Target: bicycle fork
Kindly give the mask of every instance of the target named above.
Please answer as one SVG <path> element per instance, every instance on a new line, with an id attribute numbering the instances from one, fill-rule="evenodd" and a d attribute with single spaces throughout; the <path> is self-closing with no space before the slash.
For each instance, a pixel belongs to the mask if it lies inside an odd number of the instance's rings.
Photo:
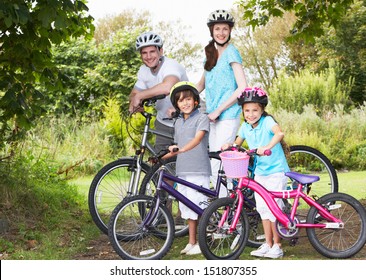
<path id="1" fill-rule="evenodd" d="M 235 189 L 235 195 L 234 193 L 229 197 L 236 198 L 233 205 L 236 206 L 236 210 L 231 223 L 230 228 L 226 232 L 230 234 L 233 233 L 236 229 L 237 224 L 239 220 L 241 212 L 241 210 L 244 204 L 244 198 L 240 188 Z M 223 228 L 226 221 L 227 221 L 230 211 L 228 207 L 224 212 L 218 226 L 220 227 L 218 228 Z M 239 186 L 240 184 L 242 182 L 239 182 Z"/>

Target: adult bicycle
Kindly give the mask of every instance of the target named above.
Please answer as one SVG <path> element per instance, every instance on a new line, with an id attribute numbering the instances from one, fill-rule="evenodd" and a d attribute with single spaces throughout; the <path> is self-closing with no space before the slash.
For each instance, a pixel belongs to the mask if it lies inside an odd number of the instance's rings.
<path id="1" fill-rule="evenodd" d="M 125 197 L 138 194 L 138 189 L 143 177 L 151 168 L 151 164 L 144 158 L 147 150 L 152 157 L 156 157 L 159 153 L 149 141 L 148 138 L 152 135 L 158 135 L 170 139 L 173 143 L 173 135 L 150 128 L 154 115 L 146 110 L 149 107 L 153 106 L 157 100 L 165 98 L 165 95 L 159 95 L 142 101 L 140 107 L 145 108 L 141 113 L 145 121 L 139 149 L 135 151 L 135 155 L 130 157 L 123 157 L 107 164 L 96 174 L 91 183 L 89 190 L 88 201 L 89 211 L 94 222 L 103 233 L 108 234 L 108 223 L 111 213 L 118 203 Z M 168 170 L 171 170 L 171 173 L 175 173 L 175 158 L 170 158 L 165 163 Z"/>
<path id="2" fill-rule="evenodd" d="M 238 187 L 232 191 L 229 197 L 217 199 L 208 206 L 201 217 L 198 229 L 199 245 L 204 256 L 208 259 L 238 259 L 247 244 L 247 227 L 243 223 L 247 218 L 244 200 L 246 195 L 243 190 L 249 189 L 259 194 L 264 200 L 276 218 L 276 227 L 279 234 L 283 239 L 290 239 L 297 238 L 301 229 L 305 229 L 310 243 L 319 253 L 329 258 L 349 258 L 358 253 L 366 243 L 366 210 L 355 197 L 342 193 L 330 193 L 316 199 L 308 195 L 311 190 L 312 184 L 320 180 L 320 176 L 302 174 L 295 172 L 287 172 L 286 176 L 296 182 L 291 189 L 283 191 L 269 191 L 253 179 L 247 176 L 246 166 L 248 166 L 249 156 L 236 151 L 232 151 L 221 154 L 226 175 L 240 178 Z M 309 205 L 309 209 L 305 221 L 298 216 L 298 212 L 303 204 Z M 282 210 L 276 202 L 276 198 L 286 199 L 286 206 Z M 238 170 L 237 164 L 240 164 L 241 174 L 232 174 L 232 170 Z"/>

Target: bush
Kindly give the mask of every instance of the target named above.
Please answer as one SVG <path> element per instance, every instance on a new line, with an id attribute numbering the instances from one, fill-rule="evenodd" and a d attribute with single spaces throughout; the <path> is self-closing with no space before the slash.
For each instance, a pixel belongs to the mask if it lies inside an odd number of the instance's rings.
<path id="1" fill-rule="evenodd" d="M 318 74 L 313 73 L 308 70 L 304 70 L 294 76 L 287 76 L 283 71 L 279 76 L 279 77 L 268 90 L 272 107 L 276 110 L 282 109 L 291 112 L 303 113 L 307 106 L 311 104 L 315 110 L 316 114 L 320 115 L 324 112 L 335 109 L 335 106 L 342 105 L 347 109 L 351 106 L 349 95 L 351 88 L 351 83 L 347 85 L 345 84 L 337 83 L 335 69 L 330 68 Z"/>

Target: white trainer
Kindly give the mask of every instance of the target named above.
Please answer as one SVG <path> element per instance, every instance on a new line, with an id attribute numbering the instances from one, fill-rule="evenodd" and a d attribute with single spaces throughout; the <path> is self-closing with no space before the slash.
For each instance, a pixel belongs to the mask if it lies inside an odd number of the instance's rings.
<path id="1" fill-rule="evenodd" d="M 201 253 L 201 251 L 198 243 L 197 243 L 185 254 L 190 255 L 202 254 Z"/>
<path id="2" fill-rule="evenodd" d="M 265 243 L 261 245 L 258 249 L 251 252 L 250 254 L 251 256 L 262 257 L 267 253 L 268 253 L 268 251 L 272 248 L 266 243 Z"/>
<path id="3" fill-rule="evenodd" d="M 188 254 L 186 253 L 194 247 L 194 244 L 191 244 L 189 242 L 183 250 L 181 250 L 180 254 Z"/>
<path id="4" fill-rule="evenodd" d="M 279 258 L 283 256 L 283 251 L 278 244 L 274 244 L 270 250 L 264 255 L 264 257 L 274 259 Z"/>

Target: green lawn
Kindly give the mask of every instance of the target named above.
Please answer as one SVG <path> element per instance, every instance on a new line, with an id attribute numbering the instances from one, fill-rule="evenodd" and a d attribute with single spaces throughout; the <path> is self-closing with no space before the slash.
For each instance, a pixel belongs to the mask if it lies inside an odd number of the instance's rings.
<path id="1" fill-rule="evenodd" d="M 347 193 L 348 194 L 353 196 L 358 199 L 365 199 L 366 197 L 366 171 L 353 171 L 349 172 L 339 172 L 337 173 L 339 182 L 339 192 Z"/>

